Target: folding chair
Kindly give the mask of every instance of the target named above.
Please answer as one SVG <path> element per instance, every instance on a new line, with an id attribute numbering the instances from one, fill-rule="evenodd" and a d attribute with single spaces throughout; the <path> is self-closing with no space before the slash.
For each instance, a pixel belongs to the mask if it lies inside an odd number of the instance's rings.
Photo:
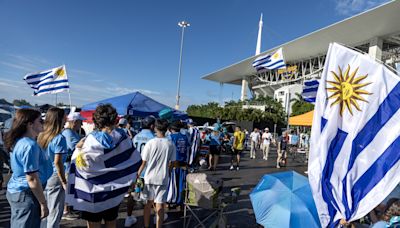
<path id="1" fill-rule="evenodd" d="M 307 163 L 308 155 L 308 150 L 304 149 L 297 149 L 295 153 L 295 157 L 299 156 L 300 160 L 298 161 L 301 162 Z"/>
<path id="2" fill-rule="evenodd" d="M 206 227 L 205 222 L 209 220 L 214 216 L 217 215 L 218 219 L 222 216 L 222 199 L 220 195 L 222 191 L 223 182 L 221 178 L 219 178 L 212 176 L 208 176 L 204 173 L 193 173 L 187 175 L 186 188 L 186 195 L 184 205 L 184 228 L 189 227 L 192 217 L 198 223 L 195 227 Z M 208 209 L 214 210 L 206 218 L 202 219 L 195 213 L 194 207 Z M 189 211 L 190 215 L 186 215 Z"/>

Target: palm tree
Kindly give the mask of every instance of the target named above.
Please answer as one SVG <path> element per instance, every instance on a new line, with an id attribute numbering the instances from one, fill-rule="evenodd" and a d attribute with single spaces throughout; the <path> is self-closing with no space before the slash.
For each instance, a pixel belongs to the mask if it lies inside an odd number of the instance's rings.
<path id="1" fill-rule="evenodd" d="M 297 93 L 295 94 L 296 98 L 290 100 L 290 102 L 294 102 L 292 105 L 292 111 L 291 116 L 295 116 L 298 115 L 303 114 L 310 111 L 314 109 L 314 105 L 304 100 L 301 94 Z"/>

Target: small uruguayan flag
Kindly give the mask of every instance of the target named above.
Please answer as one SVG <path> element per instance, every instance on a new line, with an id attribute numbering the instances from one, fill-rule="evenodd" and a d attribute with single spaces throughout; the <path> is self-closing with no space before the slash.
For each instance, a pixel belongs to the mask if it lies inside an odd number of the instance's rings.
<path id="1" fill-rule="evenodd" d="M 48 70 L 36 73 L 29 74 L 24 77 L 24 79 L 27 83 L 34 91 L 33 96 L 39 96 L 45 94 L 53 94 L 69 90 L 69 85 L 65 65 L 58 67 Z"/>
<path id="2" fill-rule="evenodd" d="M 256 68 L 257 71 L 259 71 L 263 69 L 267 69 L 272 70 L 286 68 L 286 66 L 283 55 L 282 50 L 282 48 L 279 48 L 277 51 L 271 54 L 269 54 L 256 58 L 252 65 Z"/>
<path id="3" fill-rule="evenodd" d="M 305 81 L 303 87 L 302 96 L 305 101 L 311 103 L 315 103 L 317 93 L 318 89 L 319 82 L 316 79 L 314 80 Z"/>
<path id="4" fill-rule="evenodd" d="M 329 48 L 323 72 L 319 84 L 313 120 L 308 170 L 310 183 L 322 226 L 336 226 L 342 218 L 348 222 L 359 219 L 367 214 L 386 198 L 398 184 L 400 180 L 400 152 L 400 78 L 381 64 L 376 62 L 368 56 L 334 43 Z"/>
<path id="5" fill-rule="evenodd" d="M 114 129 L 107 137 L 99 138 L 94 135 L 103 133 L 95 131 L 87 136 L 83 145 L 82 149 L 75 150 L 71 159 L 71 167 L 68 176 L 68 190 L 66 196 L 66 202 L 76 210 L 97 213 L 118 206 L 122 201 L 130 186 L 136 179 L 137 172 L 142 162 L 140 154 L 135 148 L 132 141 L 125 132 L 119 129 Z"/>

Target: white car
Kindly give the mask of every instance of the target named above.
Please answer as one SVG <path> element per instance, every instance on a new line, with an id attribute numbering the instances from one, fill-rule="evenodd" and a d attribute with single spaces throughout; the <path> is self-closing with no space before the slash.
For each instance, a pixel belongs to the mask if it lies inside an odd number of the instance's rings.
<path id="1" fill-rule="evenodd" d="M 214 127 L 210 126 L 194 126 L 201 132 L 202 132 L 206 130 L 207 129 L 211 130 L 212 132 L 214 129 Z"/>

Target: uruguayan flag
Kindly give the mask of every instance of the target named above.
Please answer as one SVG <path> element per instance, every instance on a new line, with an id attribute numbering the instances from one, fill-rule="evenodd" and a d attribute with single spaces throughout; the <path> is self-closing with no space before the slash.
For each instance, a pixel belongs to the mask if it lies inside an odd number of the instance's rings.
<path id="1" fill-rule="evenodd" d="M 318 80 L 308 80 L 310 81 L 305 81 L 304 84 L 302 94 L 302 96 L 305 101 L 310 103 L 314 103 L 316 99 L 318 88 L 319 83 Z"/>
<path id="2" fill-rule="evenodd" d="M 34 89 L 34 96 L 39 96 L 45 94 L 53 94 L 69 90 L 69 85 L 65 65 L 48 70 L 36 73 L 29 74 L 24 77 L 24 79 L 31 88 Z"/>
<path id="3" fill-rule="evenodd" d="M 321 222 L 323 227 L 337 225 L 342 218 L 349 222 L 363 217 L 379 204 L 393 190 L 400 180 L 400 152 L 400 78 L 381 64 L 376 62 L 368 56 L 364 55 L 335 43 L 330 45 L 321 79 L 320 79 L 313 120 L 308 171 L 310 183 Z"/>
<path id="4" fill-rule="evenodd" d="M 92 213 L 97 213 L 115 207 L 121 203 L 132 182 L 135 181 L 137 172 L 141 164 L 141 158 L 139 153 L 135 148 L 131 140 L 124 131 L 116 129 L 111 132 L 112 146 L 106 146 L 97 140 L 93 133 L 89 134 L 85 140 L 83 147 L 74 151 L 72 158 L 70 172 L 68 176 L 68 190 L 66 196 L 66 202 L 76 210 L 91 212 Z"/>
<path id="5" fill-rule="evenodd" d="M 278 69 L 286 68 L 286 67 L 282 51 L 282 48 L 279 48 L 277 51 L 271 54 L 269 54 L 256 58 L 252 65 L 256 68 L 257 71 L 259 71 L 263 69 L 267 69 L 271 70 Z"/>

